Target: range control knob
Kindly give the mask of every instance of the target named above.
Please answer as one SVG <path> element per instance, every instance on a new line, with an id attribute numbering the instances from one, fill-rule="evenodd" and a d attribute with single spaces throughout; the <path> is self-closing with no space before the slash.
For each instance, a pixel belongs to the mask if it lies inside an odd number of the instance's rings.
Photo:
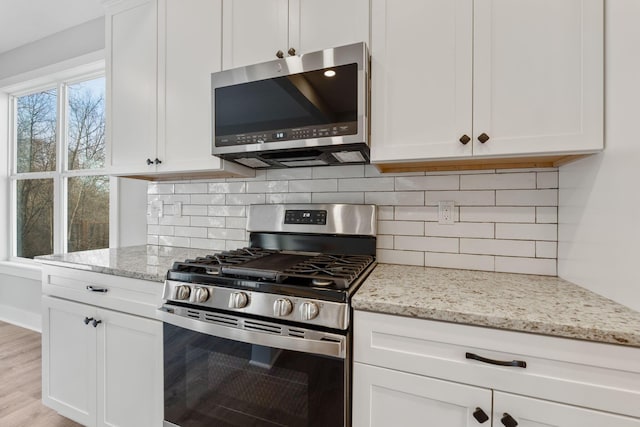
<path id="1" fill-rule="evenodd" d="M 274 315 L 279 317 L 283 317 L 288 315 L 292 312 L 293 308 L 293 304 L 289 299 L 283 298 L 279 298 L 274 302 L 273 309 Z"/>
<path id="2" fill-rule="evenodd" d="M 195 287 L 194 290 L 194 301 L 199 303 L 203 303 L 209 299 L 210 293 L 209 295 L 209 291 L 207 288 L 199 287 Z"/>
<path id="3" fill-rule="evenodd" d="M 189 299 L 189 298 L 191 291 L 190 287 L 187 285 L 179 285 L 181 286 L 177 286 L 175 291 L 176 293 L 176 297 L 174 297 L 178 300 L 185 300 Z"/>
<path id="4" fill-rule="evenodd" d="M 228 306 L 230 308 L 242 308 L 246 307 L 249 301 L 248 296 L 245 292 L 234 292 L 230 294 Z"/>
<path id="5" fill-rule="evenodd" d="M 316 303 L 308 301 L 301 304 L 300 308 L 301 316 L 302 320 L 311 320 L 318 316 L 319 312 L 319 309 Z"/>

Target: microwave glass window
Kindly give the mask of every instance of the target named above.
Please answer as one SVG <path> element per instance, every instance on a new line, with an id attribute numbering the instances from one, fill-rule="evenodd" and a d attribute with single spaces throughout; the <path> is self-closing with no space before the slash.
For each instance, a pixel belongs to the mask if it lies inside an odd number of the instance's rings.
<path id="1" fill-rule="evenodd" d="M 303 132 L 311 133 L 305 137 L 329 136 L 332 129 L 343 129 L 340 134 L 355 134 L 358 130 L 350 124 L 357 122 L 357 91 L 358 67 L 356 63 L 346 65 L 258 81 L 217 88 L 215 90 L 215 130 L 216 142 L 224 141 L 225 137 L 246 134 L 264 133 L 264 139 L 259 143 L 299 137 L 296 133 Z M 324 74 L 329 70 L 336 73 L 332 73 Z"/>

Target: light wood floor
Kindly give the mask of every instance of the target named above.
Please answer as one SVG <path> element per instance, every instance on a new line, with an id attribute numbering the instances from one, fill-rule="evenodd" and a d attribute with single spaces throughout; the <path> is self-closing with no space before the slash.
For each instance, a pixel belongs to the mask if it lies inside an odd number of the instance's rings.
<path id="1" fill-rule="evenodd" d="M 58 414 L 41 403 L 41 334 L 0 321 L 0 426 L 5 427 L 80 427 L 80 425 Z"/>

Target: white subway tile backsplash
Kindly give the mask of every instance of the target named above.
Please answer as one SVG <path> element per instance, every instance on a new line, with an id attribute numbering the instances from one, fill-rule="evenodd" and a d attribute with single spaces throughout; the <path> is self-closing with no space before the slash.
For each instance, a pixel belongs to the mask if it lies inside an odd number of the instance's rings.
<path id="1" fill-rule="evenodd" d="M 558 171 L 552 172 L 537 172 L 537 189 L 557 189 L 559 186 Z"/>
<path id="2" fill-rule="evenodd" d="M 536 207 L 536 223 L 558 223 L 558 207 Z"/>
<path id="3" fill-rule="evenodd" d="M 531 241 L 508 240 L 492 239 L 474 239 L 462 238 L 460 241 L 460 253 L 474 254 L 495 255 L 530 257 L 534 257 L 536 252 L 535 242 Z"/>
<path id="4" fill-rule="evenodd" d="M 527 223 L 534 223 L 536 218 L 535 207 L 480 207 L 473 206 L 469 207 L 460 207 L 460 221 L 467 222 L 504 222 Z"/>
<path id="5" fill-rule="evenodd" d="M 431 252 L 425 252 L 425 266 L 433 267 L 450 268 L 466 269 L 488 271 L 494 271 L 494 257 L 485 255 L 454 254 Z"/>
<path id="6" fill-rule="evenodd" d="M 147 193 L 148 194 L 173 194 L 174 192 L 174 184 L 152 182 L 148 184 Z"/>
<path id="7" fill-rule="evenodd" d="M 175 184 L 175 193 L 180 194 L 189 194 L 208 193 L 208 183 L 186 183 L 184 184 Z"/>
<path id="8" fill-rule="evenodd" d="M 185 216 L 206 216 L 208 211 L 208 206 L 206 205 L 183 205 L 182 208 L 182 215 Z"/>
<path id="9" fill-rule="evenodd" d="M 213 251 L 220 251 L 225 250 L 225 240 L 219 240 L 204 238 L 192 238 L 190 244 L 191 248 L 208 250 Z"/>
<path id="10" fill-rule="evenodd" d="M 189 247 L 211 252 L 247 246 L 246 218 L 248 205 L 267 203 L 367 203 L 376 205 L 378 218 L 377 256 L 378 262 L 441 267 L 540 274 L 556 274 L 557 242 L 557 199 L 558 173 L 556 168 L 449 172 L 443 171 L 382 174 L 372 165 L 351 165 L 347 166 L 258 170 L 255 177 L 148 183 L 148 201 L 162 200 L 164 204 L 164 217 L 147 217 L 147 242 L 160 248 Z M 454 225 L 442 225 L 438 222 L 438 201 L 454 201 Z M 176 202 L 182 203 L 182 212 L 175 212 Z"/>
<path id="11" fill-rule="evenodd" d="M 460 177 L 460 189 L 465 190 L 505 189 L 536 189 L 536 173 L 504 173 L 502 174 L 492 174 L 470 175 L 465 175 Z"/>
<path id="12" fill-rule="evenodd" d="M 245 230 L 241 229 L 214 228 L 209 228 L 208 231 L 207 237 L 211 239 L 232 240 L 244 240 L 246 236 Z"/>
<path id="13" fill-rule="evenodd" d="M 537 240 L 557 241 L 557 224 L 516 224 L 498 223 L 495 225 L 496 229 L 496 239 Z"/>
<path id="14" fill-rule="evenodd" d="M 289 191 L 289 181 L 257 181 L 255 182 L 248 182 L 246 192 L 249 193 L 280 193 Z"/>
<path id="15" fill-rule="evenodd" d="M 338 190 L 342 192 L 343 191 L 394 191 L 394 178 L 390 177 L 385 177 L 383 178 L 362 178 L 340 179 L 338 181 Z"/>
<path id="16" fill-rule="evenodd" d="M 494 223 L 464 223 L 460 222 L 452 224 L 440 224 L 436 222 L 425 222 L 425 235 L 429 236 L 450 237 L 465 237 L 488 238 L 494 238 Z"/>
<path id="17" fill-rule="evenodd" d="M 299 180 L 307 180 L 312 178 L 312 168 L 292 168 L 288 169 L 272 169 L 266 170 L 266 180 L 286 180 L 290 181 Z"/>
<path id="18" fill-rule="evenodd" d="M 365 197 L 363 192 L 344 192 L 340 193 L 338 192 L 332 193 L 330 192 L 324 193 L 312 193 L 312 203 L 343 203 L 360 204 L 365 203 L 364 201 Z"/>
<path id="19" fill-rule="evenodd" d="M 243 217 L 226 217 L 226 221 L 225 224 L 226 228 L 241 229 L 246 229 L 247 220 Z"/>
<path id="20" fill-rule="evenodd" d="M 210 183 L 208 186 L 208 193 L 221 193 L 225 194 L 230 193 L 245 193 L 246 191 L 247 183 L 243 182 L 230 182 L 228 183 L 224 182 L 220 183 L 219 181 L 215 183 Z"/>
<path id="21" fill-rule="evenodd" d="M 425 205 L 432 206 L 437 206 L 439 201 L 454 201 L 456 206 L 495 206 L 495 191 L 490 191 L 486 190 L 484 191 L 426 191 L 426 196 Z"/>
<path id="22" fill-rule="evenodd" d="M 311 203 L 311 193 L 278 193 L 274 194 L 266 194 L 266 203 L 269 204 L 295 203 Z"/>
<path id="23" fill-rule="evenodd" d="M 191 226 L 196 227 L 216 227 L 220 228 L 225 227 L 226 221 L 225 222 L 226 217 L 220 216 L 221 217 L 207 216 L 191 216 Z"/>
<path id="24" fill-rule="evenodd" d="M 423 236 L 425 226 L 424 222 L 414 221 L 393 221 L 379 220 L 377 226 L 378 224 L 378 234 L 397 235 L 412 235 Z"/>
<path id="25" fill-rule="evenodd" d="M 535 253 L 536 258 L 549 258 L 553 259 L 557 258 L 557 242 L 541 241 L 535 241 L 536 251 L 536 255 Z"/>
<path id="26" fill-rule="evenodd" d="M 364 177 L 364 165 L 353 165 L 349 166 L 331 166 L 312 168 L 312 179 L 333 178 L 351 178 Z"/>
<path id="27" fill-rule="evenodd" d="M 246 216 L 246 206 L 209 206 L 208 213 L 209 216 Z"/>
<path id="28" fill-rule="evenodd" d="M 303 180 L 291 181 L 289 184 L 289 191 L 292 192 L 338 192 L 338 179 L 317 179 L 315 180 Z"/>
<path id="29" fill-rule="evenodd" d="M 265 204 L 265 194 L 226 194 L 226 204 L 229 205 L 245 205 L 243 206 L 254 204 Z"/>
<path id="30" fill-rule="evenodd" d="M 225 194 L 192 194 L 190 203 L 194 205 L 225 205 Z"/>
<path id="31" fill-rule="evenodd" d="M 207 228 L 203 227 L 188 227 L 178 226 L 180 227 L 175 227 L 174 234 L 176 236 L 188 237 L 207 238 Z"/>
<path id="32" fill-rule="evenodd" d="M 182 217 L 170 216 L 164 216 L 159 218 L 158 219 L 158 224 L 161 225 L 166 225 L 189 226 L 190 224 L 190 218 L 181 216 Z"/>
<path id="33" fill-rule="evenodd" d="M 383 249 L 377 249 L 377 261 L 383 263 L 420 266 L 424 266 L 424 253 L 415 251 L 403 251 Z"/>
<path id="34" fill-rule="evenodd" d="M 377 206 L 377 219 L 380 220 L 393 220 L 394 218 L 394 207 L 392 206 L 379 206 L 381 205 Z"/>
<path id="35" fill-rule="evenodd" d="M 395 178 L 395 188 L 397 191 L 416 190 L 458 190 L 460 187 L 460 177 L 457 175 L 430 175 L 428 176 L 419 176 L 399 177 Z"/>
<path id="36" fill-rule="evenodd" d="M 428 252 L 440 252 L 459 253 L 459 239 L 455 238 L 423 237 L 417 236 L 394 236 L 394 249 L 401 250 L 406 250 Z"/>
<path id="37" fill-rule="evenodd" d="M 558 193 L 557 189 L 548 189 L 546 190 L 496 190 L 496 205 L 509 206 L 558 206 Z"/>
<path id="38" fill-rule="evenodd" d="M 400 206 L 395 208 L 395 220 L 405 220 L 414 221 L 418 220 L 423 221 L 438 221 L 438 208 L 429 206 Z"/>
<path id="39" fill-rule="evenodd" d="M 394 236 L 390 235 L 378 235 L 376 240 L 376 244 L 378 249 L 394 249 Z"/>
<path id="40" fill-rule="evenodd" d="M 369 204 L 403 206 L 419 206 L 424 205 L 424 192 L 397 192 L 369 192 L 365 193 L 365 203 Z"/>
<path id="41" fill-rule="evenodd" d="M 186 237 L 165 236 L 161 235 L 158 239 L 158 244 L 162 246 L 186 247 L 189 247 L 190 243 L 190 238 Z"/>
<path id="42" fill-rule="evenodd" d="M 529 274 L 548 275 L 555 276 L 557 273 L 557 264 L 555 259 L 520 258 L 518 257 L 495 257 L 495 271 L 499 272 L 520 273 Z"/>
<path id="43" fill-rule="evenodd" d="M 174 226 L 152 225 L 147 225 L 147 230 L 148 234 L 157 235 L 167 235 L 171 236 L 174 235 Z"/>

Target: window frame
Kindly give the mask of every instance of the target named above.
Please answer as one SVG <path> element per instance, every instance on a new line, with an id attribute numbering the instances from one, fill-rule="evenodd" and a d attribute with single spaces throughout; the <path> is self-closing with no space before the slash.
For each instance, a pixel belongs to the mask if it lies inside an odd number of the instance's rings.
<path id="1" fill-rule="evenodd" d="M 108 171 L 109 138 L 105 138 L 105 163 L 101 169 L 88 169 L 68 170 L 68 146 L 67 133 L 68 117 L 67 112 L 68 86 L 102 77 L 105 81 L 105 96 L 107 92 L 107 79 L 104 60 L 60 72 L 31 81 L 16 85 L 8 90 L 8 144 L 9 220 L 8 260 L 13 262 L 36 263 L 33 259 L 17 256 L 17 181 L 32 179 L 53 179 L 53 253 L 68 253 L 67 233 L 68 229 L 67 211 L 68 207 L 68 179 L 76 177 L 104 175 L 109 176 L 110 205 L 116 198 L 112 193 L 118 189 Z M 17 172 L 17 101 L 19 97 L 54 88 L 57 90 L 56 147 L 56 167 L 55 171 L 33 172 Z M 109 247 L 113 239 L 111 223 L 113 220 L 110 206 L 109 219 Z M 105 98 L 105 116 L 107 107 Z"/>

